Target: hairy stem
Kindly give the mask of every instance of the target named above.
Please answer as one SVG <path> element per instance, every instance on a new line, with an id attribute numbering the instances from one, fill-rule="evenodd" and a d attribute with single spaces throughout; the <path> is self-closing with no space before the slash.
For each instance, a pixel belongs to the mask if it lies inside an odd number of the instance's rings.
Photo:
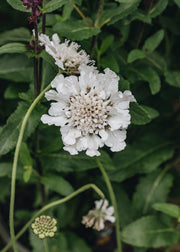
<path id="1" fill-rule="evenodd" d="M 17 252 L 15 235 L 14 226 L 14 212 L 15 194 L 16 175 L 16 173 L 18 160 L 20 148 L 22 141 L 25 129 L 26 124 L 29 117 L 31 113 L 37 104 L 44 95 L 44 93 L 52 86 L 48 85 L 40 94 L 34 101 L 29 108 L 22 122 L 22 123 L 16 146 L 14 157 L 12 170 L 11 189 L 10 206 L 9 219 L 10 229 L 10 233 L 14 250 L 16 252 Z"/>
<path id="2" fill-rule="evenodd" d="M 92 184 L 85 184 L 87 185 L 83 186 L 71 194 L 64 198 L 53 202 L 48 204 L 38 211 L 25 225 L 18 233 L 14 238 L 14 242 L 15 241 L 20 237 L 23 235 L 23 234 L 28 228 L 34 220 L 34 219 L 45 211 L 51 208 L 52 207 L 59 205 L 68 201 L 79 194 L 87 190 L 92 189 L 93 189 L 104 201 L 105 197 L 103 193 L 96 185 Z M 13 241 L 10 242 L 10 243 L 5 246 L 1 252 L 5 252 L 13 245 Z"/>
<path id="3" fill-rule="evenodd" d="M 120 224 L 118 212 L 117 204 L 115 196 L 111 183 L 107 174 L 102 164 L 98 158 L 96 158 L 97 163 L 100 170 L 102 174 L 104 179 L 109 192 L 110 197 L 112 204 L 114 208 L 114 213 L 116 221 L 115 224 L 116 233 L 117 247 L 117 252 L 122 252 L 121 238 L 120 229 Z"/>

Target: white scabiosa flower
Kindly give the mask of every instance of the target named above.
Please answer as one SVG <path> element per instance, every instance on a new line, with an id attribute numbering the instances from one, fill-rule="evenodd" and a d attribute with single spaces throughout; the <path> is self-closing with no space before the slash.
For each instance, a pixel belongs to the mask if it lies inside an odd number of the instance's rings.
<path id="1" fill-rule="evenodd" d="M 90 228 L 88 227 L 93 227 L 93 229 L 95 229 L 99 231 L 104 229 L 105 225 L 104 226 L 105 221 L 109 221 L 113 223 L 115 222 L 115 217 L 113 216 L 114 212 L 114 208 L 111 206 L 107 208 L 108 204 L 108 201 L 106 200 L 98 200 L 100 201 L 95 201 L 95 209 L 89 211 L 87 215 L 85 216 L 83 216 L 82 223 L 83 225 L 84 223 L 85 227 Z"/>
<path id="2" fill-rule="evenodd" d="M 94 60 L 90 60 L 89 54 L 88 56 L 84 50 L 78 50 L 80 46 L 80 45 L 74 42 L 69 42 L 71 41 L 67 40 L 66 39 L 64 43 L 60 43 L 60 39 L 57 34 L 53 34 L 51 42 L 48 36 L 44 34 L 40 34 L 39 37 L 40 44 L 45 46 L 45 49 L 49 55 L 50 54 L 55 60 L 55 64 L 61 69 L 72 74 L 74 74 L 79 73 L 78 68 L 79 66 L 83 64 L 92 65 L 94 64 Z"/>
<path id="3" fill-rule="evenodd" d="M 46 91 L 45 96 L 47 100 L 54 100 L 48 112 L 50 115 L 44 115 L 40 118 L 44 124 L 60 126 L 60 130 L 62 135 L 62 139 L 64 144 L 64 149 L 74 155 L 81 151 L 85 151 L 88 156 L 100 156 L 99 147 L 108 146 L 111 150 L 116 152 L 124 149 L 126 145 L 125 141 L 126 137 L 126 130 L 130 122 L 129 105 L 130 101 L 136 101 L 130 91 L 118 92 L 118 85 L 119 77 L 114 72 L 109 69 L 105 69 L 104 73 L 100 73 L 93 67 L 84 65 L 79 68 L 80 73 L 80 77 L 74 76 L 65 77 L 62 75 L 57 75 L 50 85 L 57 90 Z"/>

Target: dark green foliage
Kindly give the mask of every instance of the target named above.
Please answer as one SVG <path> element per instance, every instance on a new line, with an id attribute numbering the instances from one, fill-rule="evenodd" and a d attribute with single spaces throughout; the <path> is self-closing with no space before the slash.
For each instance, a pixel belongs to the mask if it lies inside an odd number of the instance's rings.
<path id="1" fill-rule="evenodd" d="M 148 0 L 105 0 L 103 6 L 98 5 L 104 1 L 80 0 L 47 0 L 43 11 L 46 15 L 46 32 L 48 36 L 57 33 L 62 42 L 66 39 L 75 41 L 86 51 L 95 62 L 98 70 L 102 71 L 108 67 L 120 76 L 119 91 L 131 90 L 137 101 L 130 104 L 131 124 L 127 131 L 126 147 L 123 151 L 115 153 L 110 152 L 108 147 L 101 150 L 100 162 L 105 168 L 112 183 L 116 198 L 122 232 L 122 241 L 130 246 L 134 252 L 156 251 L 160 246 L 162 251 L 169 251 L 170 246 L 178 242 L 179 230 L 176 222 L 180 220 L 180 208 L 176 204 L 179 191 L 179 163 L 180 122 L 179 118 L 180 106 L 180 70 L 179 31 L 180 0 L 174 0 Z M 43 98 L 33 111 L 27 123 L 18 161 L 15 210 L 15 230 L 20 230 L 36 211 L 44 205 L 69 195 L 77 189 L 88 183 L 97 184 L 103 191 L 109 201 L 109 196 L 97 164 L 96 158 L 87 156 L 83 152 L 77 155 L 71 155 L 64 150 L 59 127 L 45 125 L 40 122 L 41 115 L 47 113 L 49 102 Z M 0 18 L 3 24 L 0 28 L 0 175 L 0 218 L 3 214 L 5 222 L 8 226 L 8 212 L 11 184 L 11 176 L 14 153 L 20 129 L 24 116 L 34 99 L 33 74 L 34 52 L 27 49 L 27 45 L 34 39 L 32 32 L 33 24 L 29 25 L 28 20 L 30 13 L 23 4 L 21 0 L 5 0 L 0 2 Z M 99 234 L 90 229 L 86 229 L 81 223 L 82 218 L 94 205 L 94 200 L 99 199 L 96 194 L 91 191 L 87 191 L 72 200 L 62 205 L 49 209 L 46 213 L 57 219 L 58 230 L 53 239 L 48 239 L 49 252 L 95 252 L 106 251 L 96 244 L 100 241 L 107 238 L 114 243 L 112 231 L 114 226 Z M 58 75 L 59 68 L 54 64 L 54 59 L 43 50 L 35 56 L 43 59 L 42 68 L 42 90 Z M 39 252 L 44 251 L 43 242 L 34 235 L 30 228 L 19 241 L 27 247 L 31 252 Z M 42 29 L 42 15 L 38 22 L 39 34 Z M 0 238 L 0 250 L 4 247 Z M 114 252 L 110 246 L 109 252 Z"/>

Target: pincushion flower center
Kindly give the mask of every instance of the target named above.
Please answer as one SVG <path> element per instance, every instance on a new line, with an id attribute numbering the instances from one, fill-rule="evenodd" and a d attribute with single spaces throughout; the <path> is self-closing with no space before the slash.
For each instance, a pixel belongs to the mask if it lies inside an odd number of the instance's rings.
<path id="1" fill-rule="evenodd" d="M 93 90 L 89 89 L 87 93 L 83 93 L 70 97 L 70 105 L 68 111 L 68 115 L 70 119 L 71 117 L 72 126 L 76 127 L 77 129 L 81 131 L 82 135 L 93 134 L 93 133 L 98 134 L 99 130 L 103 129 L 104 128 L 108 125 L 108 121 L 107 119 L 109 115 L 109 104 L 110 104 L 109 100 L 100 98 L 97 93 Z"/>

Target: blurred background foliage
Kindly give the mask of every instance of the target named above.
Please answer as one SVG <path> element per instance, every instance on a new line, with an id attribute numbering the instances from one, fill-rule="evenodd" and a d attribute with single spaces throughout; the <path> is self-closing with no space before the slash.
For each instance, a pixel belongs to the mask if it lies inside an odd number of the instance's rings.
<path id="1" fill-rule="evenodd" d="M 54 33 L 58 33 L 63 42 L 65 38 L 78 42 L 96 62 L 97 67 L 101 70 L 108 67 L 120 76 L 119 90 L 131 90 L 138 102 L 131 104 L 131 124 L 128 130 L 127 147 L 120 153 L 111 153 L 106 147 L 102 150 L 100 160 L 106 169 L 113 184 L 118 204 L 122 233 L 123 247 L 125 251 L 143 252 L 148 251 L 180 251 L 178 246 L 179 234 L 179 228 L 177 220 L 180 216 L 180 208 L 176 208 L 180 203 L 180 162 L 179 158 L 180 126 L 180 52 L 179 48 L 180 40 L 180 0 L 108 0 L 104 1 L 78 0 L 71 1 L 65 0 L 48 0 L 46 4 L 46 34 L 50 36 Z M 21 149 L 17 178 L 15 213 L 16 232 L 26 223 L 35 211 L 45 204 L 59 198 L 66 196 L 82 185 L 89 183 L 94 183 L 102 189 L 108 199 L 108 193 L 94 159 L 81 154 L 72 156 L 62 150 L 62 143 L 58 127 L 43 125 L 40 121 L 41 115 L 47 111 L 48 103 L 44 98 L 34 111 L 29 119 Z M 32 32 L 33 26 L 28 23 L 29 12 L 22 4 L 21 0 L 1 0 L 0 5 L 0 119 L 0 228 L 0 250 L 8 241 L 8 218 L 12 162 L 15 147 L 22 119 L 34 98 L 33 89 L 33 53 L 27 50 L 25 46 L 32 40 Z M 48 241 L 51 251 L 74 252 L 108 251 L 112 252 L 115 248 L 114 226 L 107 223 L 106 229 L 99 233 L 84 228 L 81 224 L 81 218 L 93 205 L 96 195 L 91 192 L 87 192 L 65 204 L 46 212 L 58 219 L 58 234 L 52 239 Z M 52 59 L 43 51 L 40 55 L 43 59 L 43 68 L 42 89 L 57 75 L 57 69 Z M 42 244 L 30 230 L 18 241 L 22 246 L 19 251 L 43 251 Z M 89 24 L 78 14 L 77 9 L 81 11 L 88 20 Z M 43 26 L 40 16 L 39 29 Z"/>

